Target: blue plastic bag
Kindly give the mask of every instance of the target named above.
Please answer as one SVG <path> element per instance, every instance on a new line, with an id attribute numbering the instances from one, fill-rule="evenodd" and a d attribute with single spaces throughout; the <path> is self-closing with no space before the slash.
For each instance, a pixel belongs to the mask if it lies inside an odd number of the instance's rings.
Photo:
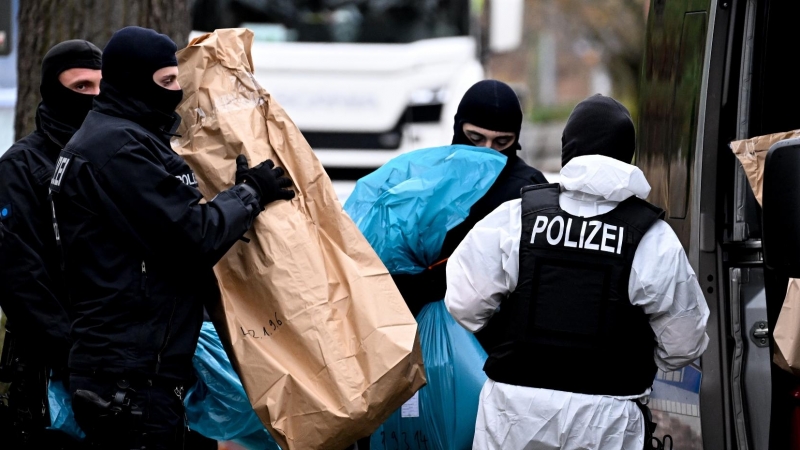
<path id="1" fill-rule="evenodd" d="M 55 380 L 51 379 L 48 384 L 48 400 L 50 416 L 51 428 L 59 430 L 65 433 L 74 439 L 81 441 L 85 439 L 85 434 L 78 425 L 73 414 L 71 396 L 65 387 L 62 380 Z"/>
<path id="2" fill-rule="evenodd" d="M 370 243 L 391 274 L 417 273 L 434 263 L 440 252 L 446 233 L 464 220 L 468 216 L 471 206 L 487 192 L 505 165 L 506 157 L 500 153 L 491 149 L 458 145 L 418 150 L 400 155 L 370 174 L 360 179 L 343 207 Z"/>
<path id="3" fill-rule="evenodd" d="M 438 258 L 446 233 L 466 218 L 472 205 L 487 192 L 505 165 L 506 157 L 491 149 L 462 146 L 450 146 L 415 151 L 396 158 L 360 181 L 344 206 L 391 273 L 419 273 Z M 402 450 L 458 450 L 471 448 L 481 387 L 487 379 L 482 369 L 487 356 L 475 337 L 457 324 L 447 311 L 443 300 L 425 306 L 417 318 L 428 384 L 372 434 L 371 449 Z"/>
<path id="4" fill-rule="evenodd" d="M 417 393 L 419 417 L 414 417 L 414 408 L 402 408 L 394 413 L 372 436 L 370 449 L 402 450 L 456 450 L 472 448 L 480 391 L 487 378 L 482 369 L 487 355 L 474 336 L 458 324 L 447 311 L 443 300 L 425 306 L 418 316 L 420 339 L 428 384 Z"/>
<path id="5" fill-rule="evenodd" d="M 253 410 L 239 378 L 232 366 L 213 326 L 210 322 L 203 322 L 198 345 L 193 358 L 193 363 L 198 382 L 188 390 L 185 400 L 186 413 L 190 428 L 207 437 L 220 441 L 236 441 L 250 450 L 275 450 L 280 449 Z"/>

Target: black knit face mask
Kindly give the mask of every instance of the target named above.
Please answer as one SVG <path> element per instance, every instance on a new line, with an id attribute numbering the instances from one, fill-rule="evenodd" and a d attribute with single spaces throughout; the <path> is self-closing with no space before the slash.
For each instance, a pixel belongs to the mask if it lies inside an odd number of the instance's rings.
<path id="1" fill-rule="evenodd" d="M 42 63 L 42 75 L 40 90 L 44 104 L 53 116 L 52 118 L 75 128 L 79 127 L 92 107 L 94 96 L 73 91 L 62 84 L 58 77 L 65 71 L 76 68 L 81 68 L 93 70 L 100 70 L 101 64 L 101 51 L 95 46 L 87 41 L 81 40 L 70 40 L 56 45 L 47 53 Z"/>
<path id="2" fill-rule="evenodd" d="M 487 130 L 513 133 L 518 138 L 510 147 L 502 151 L 504 155 L 511 157 L 516 155 L 516 151 L 520 148 L 518 140 L 523 116 L 519 101 L 513 90 L 507 84 L 494 80 L 485 80 L 475 84 L 466 92 L 459 105 L 454 121 L 453 144 L 474 145 L 463 131 L 463 124 L 468 123 Z"/>
<path id="3" fill-rule="evenodd" d="M 157 84 L 153 78 L 154 73 L 160 69 L 167 67 L 177 66 L 176 52 L 177 48 L 174 42 L 167 36 L 146 28 L 134 27 L 126 27 L 116 32 L 106 46 L 103 56 L 103 73 L 104 81 L 110 84 L 118 91 L 144 104 L 149 108 L 165 114 L 172 114 L 182 99 L 183 94 L 181 90 L 169 90 Z"/>
<path id="4" fill-rule="evenodd" d="M 138 89 L 141 95 L 140 99 L 142 100 L 152 108 L 166 114 L 172 114 L 183 99 L 183 89 L 173 90 L 165 88 L 157 84 L 151 77 L 151 81 Z"/>
<path id="5" fill-rule="evenodd" d="M 49 88 L 47 98 L 44 102 L 48 109 L 54 113 L 56 119 L 75 128 L 79 128 L 88 113 L 92 108 L 95 95 L 78 93 L 64 86 L 58 81 L 57 85 Z"/>
<path id="6" fill-rule="evenodd" d="M 167 93 L 162 94 L 162 100 L 158 106 L 161 111 L 170 113 L 175 111 L 177 107 L 183 99 L 183 89 L 173 90 L 169 90 L 162 87 L 158 87 Z"/>

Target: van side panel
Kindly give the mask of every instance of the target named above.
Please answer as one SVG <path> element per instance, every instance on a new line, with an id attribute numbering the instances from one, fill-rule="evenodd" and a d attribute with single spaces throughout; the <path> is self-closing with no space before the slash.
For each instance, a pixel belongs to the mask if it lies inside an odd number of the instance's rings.
<path id="1" fill-rule="evenodd" d="M 722 282 L 719 246 L 716 239 L 716 157 L 719 144 L 719 120 L 726 53 L 726 43 L 730 16 L 729 1 L 724 8 L 718 1 L 688 0 L 652 0 L 648 19 L 644 61 L 640 90 L 639 120 L 636 163 L 644 172 L 653 189 L 648 200 L 666 210 L 666 220 L 676 232 L 688 254 L 704 291 L 711 313 L 707 331 L 712 340 L 701 362 L 703 375 L 700 402 L 701 416 L 699 420 L 673 414 L 661 415 L 660 433 L 666 432 L 665 425 L 677 422 L 684 429 L 673 432 L 683 441 L 675 444 L 675 448 L 695 448 L 716 449 L 735 448 L 731 427 L 728 365 L 726 361 L 728 352 L 726 340 L 718 337 L 727 335 L 727 313 Z M 697 430 L 697 434 L 688 434 L 687 430 Z"/>
<path id="2" fill-rule="evenodd" d="M 707 5 L 697 5 L 699 1 L 677 1 L 655 0 L 652 5 L 648 23 L 646 48 L 642 83 L 638 142 L 636 163 L 644 172 L 652 187 L 648 200 L 665 210 L 667 221 L 675 230 L 684 246 L 688 251 L 692 216 L 689 204 L 694 185 L 692 178 L 703 70 L 708 18 Z M 697 10 L 698 6 L 703 6 L 704 10 Z"/>

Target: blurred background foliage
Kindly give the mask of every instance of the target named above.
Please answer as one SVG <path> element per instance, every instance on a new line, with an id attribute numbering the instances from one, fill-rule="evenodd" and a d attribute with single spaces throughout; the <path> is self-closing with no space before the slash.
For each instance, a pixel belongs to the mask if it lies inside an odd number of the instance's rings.
<path id="1" fill-rule="evenodd" d="M 526 0 L 524 45 L 518 50 L 507 54 L 491 56 L 489 63 L 489 75 L 513 84 L 521 92 L 529 120 L 538 123 L 565 121 L 576 103 L 594 93 L 614 96 L 625 104 L 635 117 L 644 42 L 644 36 L 649 0 Z"/>

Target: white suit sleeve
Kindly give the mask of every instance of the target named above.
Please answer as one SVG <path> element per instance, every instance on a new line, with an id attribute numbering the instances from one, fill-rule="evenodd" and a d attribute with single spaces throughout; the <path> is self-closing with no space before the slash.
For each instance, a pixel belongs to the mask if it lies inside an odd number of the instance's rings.
<path id="1" fill-rule="evenodd" d="M 709 339 L 705 331 L 709 314 L 709 310 L 697 278 L 676 235 L 666 222 L 659 220 L 644 235 L 638 247 L 633 261 L 628 290 L 631 303 L 642 307 L 648 317 L 657 341 L 655 360 L 659 368 L 665 371 L 677 370 L 700 357 L 707 347 Z"/>
<path id="2" fill-rule="evenodd" d="M 521 232 L 521 200 L 513 200 L 503 204 L 476 224 L 449 258 L 446 269 L 447 287 L 445 298 L 446 307 L 455 320 L 470 332 L 477 332 L 485 326 L 503 300 L 516 288 L 518 277 L 519 244 Z"/>

